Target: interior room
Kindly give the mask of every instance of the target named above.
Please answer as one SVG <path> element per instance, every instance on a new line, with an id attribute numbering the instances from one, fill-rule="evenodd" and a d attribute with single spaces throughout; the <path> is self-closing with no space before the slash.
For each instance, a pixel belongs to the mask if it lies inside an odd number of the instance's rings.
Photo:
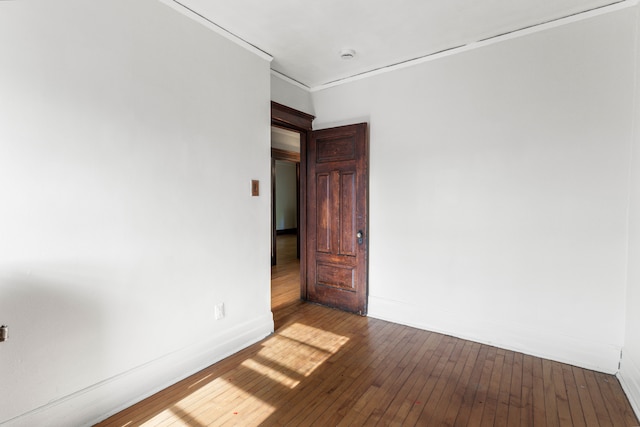
<path id="1" fill-rule="evenodd" d="M 640 416 L 640 132 L 640 6 L 637 0 L 513 1 L 501 1 L 481 6 L 472 1 L 395 3 L 362 1 L 297 4 L 253 0 L 209 2 L 203 0 L 17 1 L 0 1 L 0 326 L 0 426 L 93 425 L 186 378 L 276 336 L 288 313 L 272 307 L 271 275 L 277 231 L 300 233 L 312 218 L 305 212 L 294 222 L 291 207 L 274 219 L 272 178 L 274 133 L 287 133 L 280 124 L 273 128 L 272 102 L 309 117 L 312 129 L 294 125 L 288 130 L 300 135 L 300 177 L 305 189 L 311 188 L 306 176 L 314 133 L 365 123 L 367 143 L 366 227 L 353 226 L 351 233 L 366 244 L 365 317 L 331 310 L 336 320 L 327 364 L 344 347 L 347 329 L 366 330 L 361 321 L 404 334 L 436 334 L 594 372 L 618 383 L 636 416 Z M 299 326 L 287 330 L 292 338 L 324 336 Z M 300 310 L 310 317 L 325 307 L 299 303 Z M 299 238 L 303 272 L 311 246 Z M 321 198 L 305 191 L 300 206 L 310 206 Z M 300 295 L 305 298 L 307 275 L 300 275 Z"/>

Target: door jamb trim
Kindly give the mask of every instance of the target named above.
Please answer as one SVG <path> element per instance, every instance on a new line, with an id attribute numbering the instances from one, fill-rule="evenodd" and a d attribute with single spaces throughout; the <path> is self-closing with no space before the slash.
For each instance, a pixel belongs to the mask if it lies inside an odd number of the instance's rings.
<path id="1" fill-rule="evenodd" d="M 278 103 L 271 101 L 271 125 L 300 133 L 300 199 L 299 203 L 300 215 L 300 223 L 298 224 L 299 234 L 302 241 L 300 245 L 300 296 L 302 300 L 307 300 L 306 273 L 307 268 L 306 263 L 306 205 L 307 201 L 306 194 L 306 180 L 307 176 L 306 155 L 306 150 L 309 136 L 312 129 L 312 122 L 315 118 L 314 116 L 294 109 Z"/>

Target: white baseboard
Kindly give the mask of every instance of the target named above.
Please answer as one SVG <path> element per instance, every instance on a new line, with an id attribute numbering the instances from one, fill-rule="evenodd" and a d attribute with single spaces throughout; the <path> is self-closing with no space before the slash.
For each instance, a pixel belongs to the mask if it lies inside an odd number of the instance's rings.
<path id="1" fill-rule="evenodd" d="M 368 316 L 421 329 L 440 333 L 480 343 L 502 348 L 609 374 L 617 374 L 620 357 L 620 347 L 590 341 L 556 333 L 545 333 L 510 322 L 501 323 L 478 320 L 461 319 L 459 313 L 452 313 L 434 310 L 384 298 L 369 296 Z"/>
<path id="2" fill-rule="evenodd" d="M 274 328 L 273 317 L 270 313 L 236 326 L 218 335 L 210 337 L 196 344 L 167 355 L 96 384 L 14 418 L 0 423 L 4 427 L 59 426 L 90 426 L 191 375 L 227 357 L 273 333 Z"/>
<path id="3" fill-rule="evenodd" d="M 638 419 L 640 419 L 640 367 L 633 362 L 635 361 L 628 357 L 623 350 L 623 357 L 622 357 L 620 370 L 617 375 L 621 385 Z"/>

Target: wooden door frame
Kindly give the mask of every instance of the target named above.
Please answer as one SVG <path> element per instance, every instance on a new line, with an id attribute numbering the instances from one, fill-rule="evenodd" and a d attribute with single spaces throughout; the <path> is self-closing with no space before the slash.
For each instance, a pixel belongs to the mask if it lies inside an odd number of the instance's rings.
<path id="1" fill-rule="evenodd" d="M 306 180 L 307 176 L 306 157 L 306 151 L 309 135 L 312 130 L 312 122 L 315 118 L 314 116 L 272 101 L 271 104 L 271 125 L 300 133 L 300 172 L 299 207 L 299 217 L 298 230 L 300 245 L 300 295 L 302 300 L 307 300 L 306 277 L 306 209 L 300 209 L 300 207 L 306 207 L 307 202 L 306 191 Z M 272 243 L 275 245 L 275 238 Z"/>

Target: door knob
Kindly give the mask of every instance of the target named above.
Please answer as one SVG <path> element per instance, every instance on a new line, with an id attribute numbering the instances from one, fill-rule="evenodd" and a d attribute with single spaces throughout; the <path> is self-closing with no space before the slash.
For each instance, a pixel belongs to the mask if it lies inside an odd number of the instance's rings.
<path id="1" fill-rule="evenodd" d="M 358 240 L 358 244 L 361 245 L 363 242 L 363 232 L 360 230 L 359 230 L 356 235 L 356 236 Z"/>

